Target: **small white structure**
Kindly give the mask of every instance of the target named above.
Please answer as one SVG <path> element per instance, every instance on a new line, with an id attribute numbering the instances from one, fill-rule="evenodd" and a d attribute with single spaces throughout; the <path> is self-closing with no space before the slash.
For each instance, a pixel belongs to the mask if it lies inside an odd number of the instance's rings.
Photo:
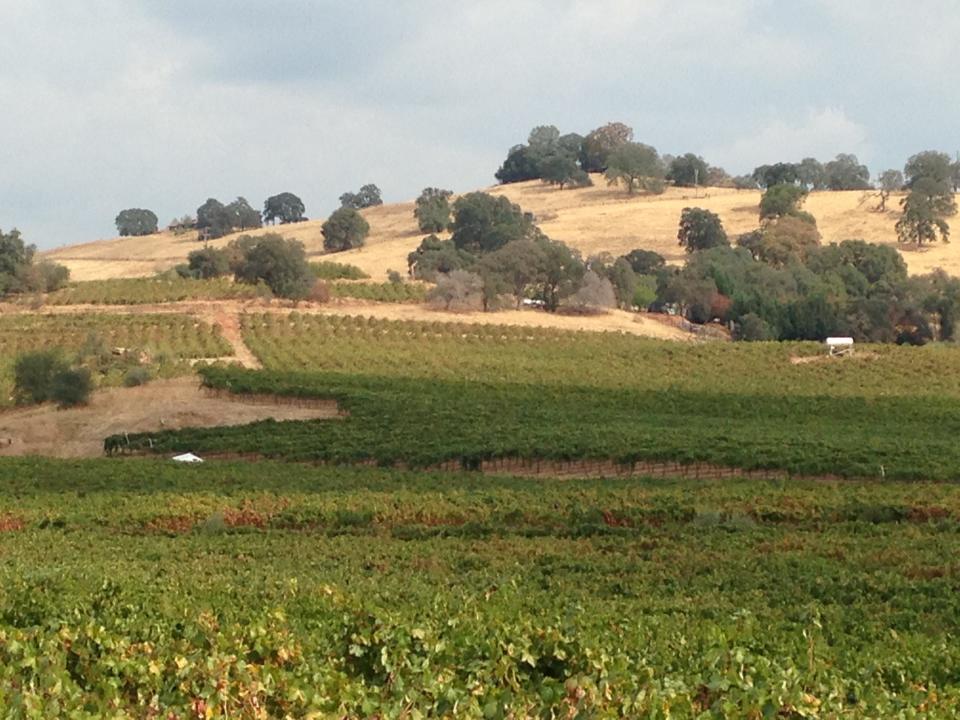
<path id="1" fill-rule="evenodd" d="M 172 458 L 173 461 L 183 463 L 201 463 L 205 461 L 201 458 L 192 453 L 186 453 L 184 454 L 178 455 Z"/>
<path id="2" fill-rule="evenodd" d="M 853 353 L 854 339 L 850 337 L 829 337 L 825 340 L 830 356 L 841 356 Z"/>

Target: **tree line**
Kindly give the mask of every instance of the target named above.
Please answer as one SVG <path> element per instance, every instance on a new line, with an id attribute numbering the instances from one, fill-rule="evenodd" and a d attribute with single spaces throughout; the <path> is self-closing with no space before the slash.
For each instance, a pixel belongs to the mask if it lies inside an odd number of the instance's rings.
<path id="1" fill-rule="evenodd" d="M 255 229 L 268 225 L 296 223 L 306 221 L 305 206 L 301 198 L 290 192 L 283 192 L 266 198 L 262 211 L 255 210 L 244 196 L 225 204 L 215 198 L 209 198 L 198 207 L 194 215 L 188 215 L 172 220 L 166 228 L 176 233 L 196 230 L 200 240 L 215 239 L 232 233 Z M 158 233 L 158 216 L 151 210 L 142 208 L 130 208 L 120 211 L 114 221 L 120 236 L 143 236 Z M 374 184 L 366 184 L 356 192 L 347 192 L 340 196 L 341 210 L 354 211 L 383 204 L 381 190 Z M 342 213 L 340 218 L 349 217 L 350 213 Z"/>
<path id="2" fill-rule="evenodd" d="M 622 122 L 612 122 L 593 130 L 585 136 L 574 133 L 562 134 L 554 125 L 536 126 L 530 133 L 526 143 L 511 147 L 503 163 L 494 175 L 503 184 L 539 179 L 562 188 L 592 185 L 590 173 L 603 173 L 608 183 L 622 185 L 630 194 L 640 189 L 650 192 L 660 192 L 669 184 L 682 187 L 709 186 L 764 190 L 778 184 L 795 184 L 809 191 L 835 190 L 903 189 L 903 181 L 897 182 L 896 170 L 883 170 L 873 181 L 869 170 L 854 154 L 842 153 L 824 163 L 810 156 L 797 162 L 780 162 L 758 166 L 751 174 L 733 177 L 722 168 L 708 164 L 701 156 L 690 152 L 679 155 L 659 154 L 655 147 L 634 141 L 634 130 Z M 953 160 L 945 153 L 931 153 L 940 156 L 936 162 L 945 164 L 945 173 L 955 192 L 960 188 L 960 158 Z"/>
<path id="3" fill-rule="evenodd" d="M 759 204 L 759 227 L 730 241 L 717 214 L 701 208 L 684 208 L 679 222 L 678 241 L 690 255 L 682 269 L 661 267 L 656 270 L 656 293 L 651 309 L 677 311 L 695 323 L 718 321 L 732 325 L 737 338 L 745 340 L 820 340 L 831 335 L 850 335 L 861 341 L 921 344 L 931 340 L 955 340 L 960 306 L 960 281 L 940 271 L 917 277 L 908 276 L 906 264 L 896 248 L 853 239 L 822 246 L 815 219 L 801 207 L 809 189 L 801 184 L 783 182 L 768 187 Z M 902 241 L 922 242 L 937 234 L 946 241 L 949 230 L 944 218 L 957 212 L 947 170 L 950 158 L 941 153 L 920 153 L 908 161 L 901 181 L 908 192 L 903 201 L 904 211 L 897 227 Z"/>

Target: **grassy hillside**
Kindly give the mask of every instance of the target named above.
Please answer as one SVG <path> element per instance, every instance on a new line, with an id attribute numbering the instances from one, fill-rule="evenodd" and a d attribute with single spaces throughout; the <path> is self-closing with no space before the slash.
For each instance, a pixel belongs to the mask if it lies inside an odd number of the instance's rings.
<path id="1" fill-rule="evenodd" d="M 698 190 L 672 188 L 660 196 L 628 196 L 621 190 L 607 187 L 602 177 L 596 177 L 594 188 L 560 190 L 535 181 L 491 188 L 490 192 L 504 195 L 536 215 L 546 234 L 575 246 L 585 254 L 607 251 L 618 254 L 640 247 L 653 250 L 676 262 L 684 256 L 676 242 L 677 224 L 682 208 L 693 205 L 718 213 L 731 236 L 756 228 L 760 192 L 711 188 Z M 194 234 L 178 236 L 163 232 L 155 236 L 100 241 L 53 250 L 47 256 L 69 266 L 75 280 L 146 276 L 184 261 L 188 253 L 198 246 Z M 892 198 L 887 205 L 894 209 L 884 213 L 875 212 L 876 199 L 865 198 L 861 191 L 812 193 L 804 207 L 816 217 L 825 242 L 856 238 L 895 244 L 898 198 Z M 383 280 L 390 269 L 406 271 L 406 255 L 418 245 L 422 236 L 413 217 L 413 203 L 400 203 L 364 210 L 372 230 L 365 249 L 336 254 L 336 260 L 360 266 L 376 280 Z M 960 255 L 953 245 L 944 245 L 921 251 L 906 251 L 905 256 L 912 272 L 922 273 L 939 266 L 954 274 L 960 274 Z M 303 242 L 310 253 L 322 254 L 321 218 L 292 226 L 262 229 L 258 233 L 278 231 Z M 229 237 L 213 242 L 218 246 L 227 244 Z"/>

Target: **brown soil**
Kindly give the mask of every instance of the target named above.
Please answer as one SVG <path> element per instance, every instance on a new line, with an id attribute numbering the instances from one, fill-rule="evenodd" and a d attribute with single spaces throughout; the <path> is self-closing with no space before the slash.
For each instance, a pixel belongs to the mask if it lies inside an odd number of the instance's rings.
<path id="1" fill-rule="evenodd" d="M 280 420 L 300 420 L 338 417 L 336 402 L 331 401 L 303 407 L 285 403 L 249 403 L 206 394 L 199 388 L 196 378 L 154 381 L 143 387 L 104 390 L 96 393 L 88 407 L 60 410 L 50 405 L 0 412 L 0 455 L 39 455 L 57 457 L 95 457 L 103 455 L 103 441 L 107 436 L 126 432 L 133 433 L 192 427 L 207 427 L 243 424 L 269 418 Z"/>

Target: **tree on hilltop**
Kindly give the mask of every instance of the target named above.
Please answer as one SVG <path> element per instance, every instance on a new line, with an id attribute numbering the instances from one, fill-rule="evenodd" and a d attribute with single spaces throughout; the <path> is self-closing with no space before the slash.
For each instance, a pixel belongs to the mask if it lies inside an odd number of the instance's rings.
<path id="1" fill-rule="evenodd" d="M 617 147 L 608 155 L 606 177 L 609 185 L 622 183 L 630 194 L 634 194 L 639 189 L 655 192 L 662 192 L 664 171 L 658 153 L 653 147 L 640 143 L 629 142 Z"/>
<path id="2" fill-rule="evenodd" d="M 278 221 L 282 224 L 296 223 L 305 220 L 305 207 L 303 201 L 297 196 L 289 192 L 284 192 L 268 198 L 265 202 L 262 214 L 264 222 L 273 224 Z"/>
<path id="3" fill-rule="evenodd" d="M 633 129 L 621 122 L 611 122 L 590 132 L 583 140 L 581 147 L 580 164 L 583 170 L 587 172 L 606 172 L 608 165 L 608 158 L 615 149 L 633 140 Z"/>
<path id="4" fill-rule="evenodd" d="M 152 235 L 158 231 L 158 219 L 155 213 L 147 209 L 137 208 L 130 208 L 121 211 L 114 220 L 120 237 Z"/>
<path id="5" fill-rule="evenodd" d="M 687 153 L 672 160 L 667 173 L 667 180 L 672 181 L 676 186 L 685 187 L 703 186 L 708 184 L 709 178 L 709 167 L 703 158 L 691 153 Z"/>
<path id="6" fill-rule="evenodd" d="M 383 203 L 381 192 L 377 185 L 371 183 L 361 187 L 357 193 L 348 192 L 341 195 L 339 199 L 342 208 L 351 208 L 357 210 L 382 205 Z"/>

